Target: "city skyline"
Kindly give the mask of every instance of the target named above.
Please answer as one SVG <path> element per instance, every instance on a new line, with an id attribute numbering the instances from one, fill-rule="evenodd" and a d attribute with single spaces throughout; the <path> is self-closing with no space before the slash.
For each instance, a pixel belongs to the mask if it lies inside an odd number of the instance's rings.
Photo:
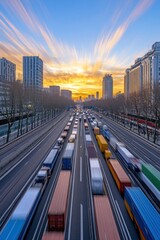
<path id="1" fill-rule="evenodd" d="M 114 5 L 109 1 L 102 0 L 100 4 L 95 1 L 83 1 L 80 3 L 62 1 L 58 4 L 51 1 L 37 1 L 29 1 L 25 2 L 13 0 L 0 1 L 0 8 L 1 16 L 0 25 L 2 34 L 0 38 L 1 56 L 6 58 L 16 64 L 17 76 L 22 73 L 22 57 L 25 55 L 38 55 L 44 62 L 44 88 L 53 85 L 58 85 L 63 89 L 68 89 L 72 91 L 74 100 L 80 97 L 85 98 L 89 94 L 94 94 L 96 89 L 101 94 L 101 88 L 103 76 L 107 73 L 112 74 L 114 83 L 114 94 L 120 91 L 123 92 L 124 80 L 124 73 L 126 68 L 133 64 L 135 59 L 142 55 L 150 49 L 152 44 L 160 39 L 160 34 L 157 30 L 159 25 L 158 10 L 160 6 L 160 2 L 155 0 L 129 1 L 114 1 Z"/>

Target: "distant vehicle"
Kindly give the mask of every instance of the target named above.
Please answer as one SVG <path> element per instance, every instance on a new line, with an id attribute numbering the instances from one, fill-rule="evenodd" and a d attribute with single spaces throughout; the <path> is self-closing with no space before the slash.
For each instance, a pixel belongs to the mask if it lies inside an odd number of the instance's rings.
<path id="1" fill-rule="evenodd" d="M 89 159 L 90 167 L 91 178 L 92 190 L 93 194 L 103 194 L 104 191 L 103 186 L 103 177 L 99 163 L 98 158 L 91 158 Z"/>
<path id="2" fill-rule="evenodd" d="M 123 195 L 124 193 L 125 187 L 131 187 L 131 182 L 128 176 L 118 161 L 119 160 L 114 159 L 110 159 L 106 161 L 113 177 L 121 194 Z"/>
<path id="3" fill-rule="evenodd" d="M 64 141 L 64 140 L 61 136 L 60 139 L 59 137 L 57 141 L 58 145 L 62 145 Z"/>
<path id="4" fill-rule="evenodd" d="M 65 170 L 71 170 L 72 168 L 72 161 L 74 150 L 74 143 L 67 143 L 67 145 L 64 153 L 62 159 L 62 169 Z"/>
<path id="5" fill-rule="evenodd" d="M 47 156 L 43 163 L 44 168 L 45 167 L 49 167 L 51 171 L 52 171 L 57 159 L 58 155 L 58 149 L 55 149 L 55 146 L 54 149 L 53 148 Z"/>

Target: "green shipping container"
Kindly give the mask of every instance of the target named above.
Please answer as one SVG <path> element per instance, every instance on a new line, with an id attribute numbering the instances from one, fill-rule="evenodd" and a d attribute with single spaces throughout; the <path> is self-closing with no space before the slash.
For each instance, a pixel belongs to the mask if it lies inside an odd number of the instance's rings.
<path id="1" fill-rule="evenodd" d="M 156 188 L 160 191 L 160 172 L 154 167 L 150 164 L 148 164 L 142 163 L 142 171 L 145 176 L 149 179 Z"/>

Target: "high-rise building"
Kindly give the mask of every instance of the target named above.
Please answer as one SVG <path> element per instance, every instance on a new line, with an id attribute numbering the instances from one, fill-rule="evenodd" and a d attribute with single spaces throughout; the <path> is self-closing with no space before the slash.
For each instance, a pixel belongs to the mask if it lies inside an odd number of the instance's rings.
<path id="1" fill-rule="evenodd" d="M 54 96 L 57 95 L 55 96 L 60 96 L 60 86 L 50 86 L 50 91 Z"/>
<path id="2" fill-rule="evenodd" d="M 9 95 L 11 85 L 15 83 L 16 77 L 16 65 L 10 61 L 4 58 L 1 58 L 0 61 L 0 109 L 2 109 L 4 105 L 6 108 L 6 104 L 8 104 L 9 99 L 8 97 L 8 93 Z"/>
<path id="3" fill-rule="evenodd" d="M 72 99 L 72 91 L 68 90 L 61 90 L 61 96 L 62 96 L 68 99 Z"/>
<path id="4" fill-rule="evenodd" d="M 142 57 L 135 60 L 135 64 L 131 66 L 131 68 L 126 70 L 126 73 L 124 77 L 124 87 L 125 97 L 127 97 L 131 94 L 132 94 L 136 92 L 141 92 L 144 88 L 150 89 L 151 92 L 154 88 L 155 83 L 160 85 L 160 42 L 157 42 L 152 45 L 152 49 L 149 51 Z"/>
<path id="5" fill-rule="evenodd" d="M 112 98 L 113 96 L 113 80 L 112 75 L 108 74 L 106 74 L 103 79 L 102 86 L 102 97 L 105 99 Z"/>
<path id="6" fill-rule="evenodd" d="M 1 58 L 0 61 L 0 79 L 1 81 L 10 82 L 15 82 L 16 78 L 16 65 L 10 61 L 4 58 Z"/>
<path id="7" fill-rule="evenodd" d="M 129 94 L 129 75 L 130 69 L 128 69 L 130 68 L 126 69 L 124 77 L 124 94 L 125 98 L 128 98 Z"/>
<path id="8" fill-rule="evenodd" d="M 96 94 L 96 98 L 98 101 L 99 97 L 99 92 L 97 90 Z"/>
<path id="9" fill-rule="evenodd" d="M 37 89 L 42 90 L 43 86 L 43 61 L 37 56 L 24 56 L 23 59 L 23 79 L 24 87 L 29 88 Z"/>

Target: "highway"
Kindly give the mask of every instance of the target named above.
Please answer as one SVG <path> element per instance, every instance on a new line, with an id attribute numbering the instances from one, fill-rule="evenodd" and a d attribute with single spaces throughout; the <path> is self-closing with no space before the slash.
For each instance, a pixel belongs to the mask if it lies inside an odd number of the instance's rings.
<path id="1" fill-rule="evenodd" d="M 66 214 L 66 221 L 64 234 L 66 240 L 79 240 L 90 239 L 96 240 L 96 226 L 94 213 L 93 198 L 91 187 L 91 183 L 89 165 L 89 161 L 87 153 L 85 135 L 83 116 L 80 122 L 78 119 L 78 128 L 73 158 L 72 161 L 72 167 L 68 200 L 68 206 Z M 44 127 L 47 129 L 42 134 L 34 145 L 30 144 L 30 145 L 23 154 L 17 157 L 15 166 L 10 168 L 2 177 L 0 202 L 1 200 L 1 206 L 0 210 L 2 219 L 1 224 L 5 224 L 4 223 L 22 195 L 32 183 L 44 160 L 50 150 L 55 144 L 57 139 L 69 120 L 69 113 L 65 113 L 64 115 L 58 117 L 54 123 L 51 123 Z M 103 176 L 106 196 L 108 196 L 113 213 L 120 237 L 120 239 L 129 240 L 139 239 L 138 233 L 134 225 L 129 216 L 125 206 L 123 197 L 120 193 L 115 182 L 102 153 L 101 153 L 89 121 L 87 120 L 91 137 L 99 160 Z M 61 170 L 63 154 L 74 124 L 74 119 L 59 155 L 53 170 L 51 177 L 48 182 L 42 195 L 39 203 L 30 225 L 25 236 L 25 240 L 29 239 L 38 240 L 42 239 L 42 235 L 47 229 L 47 215 L 49 207 L 56 185 L 59 174 Z M 98 120 L 107 125 L 112 133 L 121 141 L 125 143 L 129 150 L 134 149 L 137 157 L 141 154 L 140 149 L 141 145 L 152 149 L 155 147 L 139 138 L 139 143 L 138 141 L 138 137 L 127 131 L 122 131 L 122 127 L 106 118 L 100 119 L 97 113 L 95 113 Z M 29 138 L 34 138 L 37 133 L 33 131 L 33 133 L 19 140 L 13 142 L 13 146 L 16 150 L 21 142 L 25 145 Z M 129 176 L 132 182 L 132 186 L 137 186 L 137 183 L 132 176 L 132 173 L 122 164 L 123 167 Z M 5 147 L 12 152 L 12 143 Z M 133 148 L 133 139 L 138 142 L 135 148 Z M 152 152 L 158 157 L 159 149 Z M 154 164 L 158 165 L 159 163 L 156 157 L 154 160 Z M 7 156 L 5 150 L 1 149 L 5 157 Z M 147 157 L 150 159 L 152 155 L 152 153 Z M 144 161 L 148 162 L 146 157 Z M 79 115 L 75 118 L 79 119 Z"/>
<path id="2" fill-rule="evenodd" d="M 44 193 L 41 199 L 37 209 L 33 218 L 30 226 L 25 237 L 26 240 L 30 239 L 35 240 L 41 239 L 44 231 L 46 230 L 47 222 L 47 215 L 50 204 L 56 185 L 61 169 L 62 165 L 62 158 L 65 148 L 67 144 L 68 139 L 71 133 L 73 127 L 73 123 L 72 123 L 66 139 L 64 143 L 59 156 L 54 167 L 51 177 L 47 185 Z"/>
<path id="3" fill-rule="evenodd" d="M 9 173 L 2 178 L 1 183 L 1 197 L 0 195 L 1 207 L 0 211 L 1 215 L 1 224 L 3 224 L 6 219 L 6 218 L 15 205 L 18 200 L 30 184 L 31 184 L 39 169 L 43 160 L 49 151 L 53 146 L 56 140 L 66 125 L 68 121 L 69 117 L 68 113 L 65 118 L 60 121 L 56 126 L 51 128 L 49 134 L 41 141 L 30 151 L 21 159 L 24 159 L 18 163 Z"/>
<path id="4" fill-rule="evenodd" d="M 90 196 L 88 178 L 87 165 L 87 161 L 85 145 L 84 126 L 83 119 L 79 123 L 77 138 L 76 142 L 76 146 L 73 164 L 72 173 L 72 182 L 70 200 L 70 204 L 68 212 L 68 219 L 66 227 L 65 238 L 66 239 L 71 240 L 78 239 L 76 240 L 89 239 L 94 239 L 93 236 L 92 219 L 90 203 Z"/>
<path id="5" fill-rule="evenodd" d="M 115 217 L 121 239 L 127 239 L 125 240 L 132 239 L 138 239 L 138 235 L 136 230 L 128 214 L 124 204 L 123 198 L 118 190 L 117 186 L 114 180 L 112 175 L 109 170 L 105 160 L 99 148 L 95 137 L 92 130 L 89 121 L 88 123 L 90 127 L 90 133 L 92 137 L 98 157 L 100 160 L 101 167 L 102 169 L 105 182 L 109 199 L 110 199 L 110 203 L 112 207 L 113 212 Z"/>
<path id="6" fill-rule="evenodd" d="M 96 115 L 99 121 L 108 126 L 110 132 L 120 141 L 125 144 L 132 154 L 146 163 L 149 163 L 159 170 L 160 170 L 160 151 L 158 147 L 153 145 L 153 144 L 142 138 L 138 138 L 140 137 L 136 134 L 133 134 L 133 133 L 122 126 L 105 117 L 102 118 L 104 119 L 100 119 L 98 114 L 96 112 Z M 118 154 L 114 152 L 114 154 L 119 160 L 128 173 L 130 177 L 141 188 L 145 193 L 157 210 L 158 211 L 160 212 L 160 203 L 158 199 L 156 199 L 155 195 L 149 190 L 141 180 L 138 173 L 137 173 L 132 170 L 128 169 L 128 168 L 125 163 L 120 159 Z M 111 151 L 113 152 L 113 150 L 111 147 Z"/>
<path id="7" fill-rule="evenodd" d="M 130 131 L 125 128 L 112 120 L 106 117 L 102 117 L 104 118 L 102 119 L 99 118 L 99 122 L 100 121 L 107 125 L 111 133 L 119 140 L 124 143 L 127 147 L 136 157 L 141 159 L 145 162 L 147 163 L 151 163 L 154 166 L 159 170 L 160 170 L 160 148 L 149 143 L 149 142 Z"/>
<path id="8" fill-rule="evenodd" d="M 1 180 L 7 174 L 11 171 L 12 167 L 14 168 L 16 163 L 24 156 L 33 148 L 37 146 L 37 144 L 43 140 L 54 126 L 62 119 L 65 117 L 65 112 L 48 122 L 34 129 L 14 140 L 5 145 L 0 147 L 0 157 L 1 155 L 0 164 L 0 174 Z"/>

